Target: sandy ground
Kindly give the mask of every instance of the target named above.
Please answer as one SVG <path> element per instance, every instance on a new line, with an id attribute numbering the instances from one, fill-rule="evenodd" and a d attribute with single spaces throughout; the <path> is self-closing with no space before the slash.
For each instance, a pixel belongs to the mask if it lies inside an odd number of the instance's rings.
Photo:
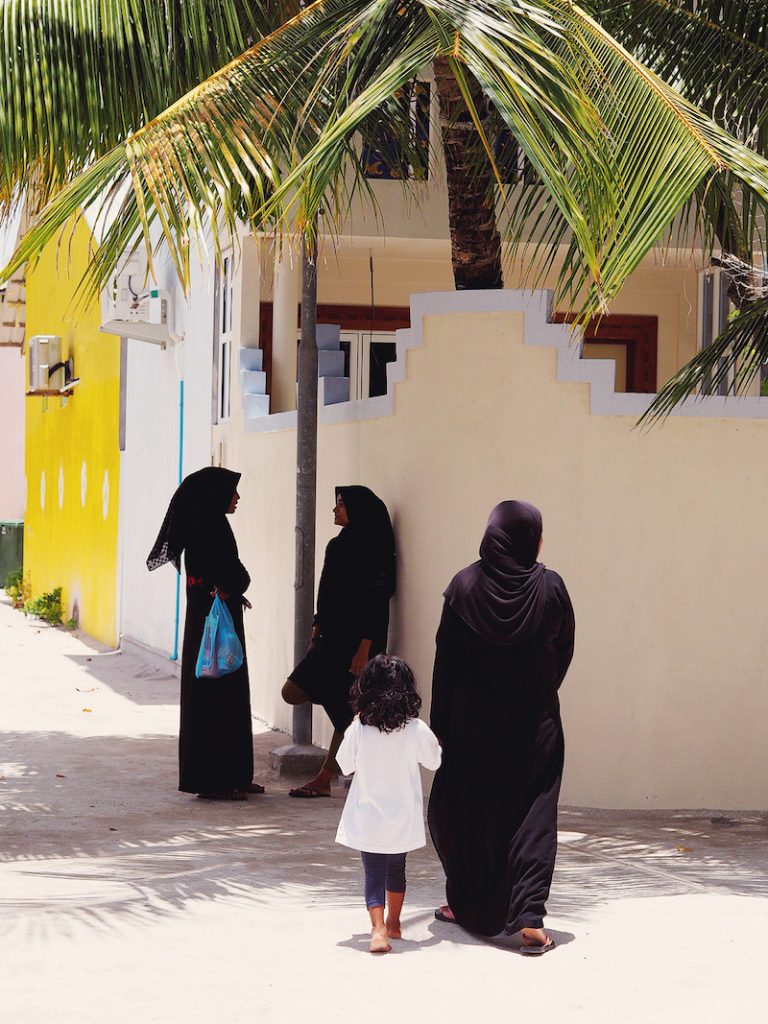
<path id="1" fill-rule="evenodd" d="M 358 858 L 332 842 L 345 791 L 337 789 L 332 800 L 287 800 L 285 783 L 266 773 L 268 751 L 286 740 L 254 720 L 256 759 L 269 792 L 244 804 L 210 804 L 176 792 L 177 681 L 166 667 L 133 654 L 107 653 L 73 633 L 38 625 L 0 602 L 0 1021 L 9 1024 L 98 1024 L 293 1022 L 302 1018 L 323 1024 L 372 1021 L 504 1022 L 529 1020 L 653 1024 L 766 1019 L 763 973 L 768 962 L 768 818 L 761 814 L 708 811 L 645 813 L 562 809 L 559 857 L 547 924 L 559 947 L 539 960 L 520 957 L 514 942 L 488 944 L 432 917 L 443 895 L 441 871 L 431 848 L 410 855 L 404 939 L 385 957 L 370 956 Z"/>

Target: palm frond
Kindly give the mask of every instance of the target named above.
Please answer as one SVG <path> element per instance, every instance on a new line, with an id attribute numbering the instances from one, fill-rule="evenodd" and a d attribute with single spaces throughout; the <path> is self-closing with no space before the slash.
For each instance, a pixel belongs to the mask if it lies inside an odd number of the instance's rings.
<path id="1" fill-rule="evenodd" d="M 32 211 L 41 208 L 56 191 L 82 169 L 107 152 L 257 40 L 280 26 L 291 4 L 286 0 L 171 0 L 153 3 L 127 0 L 5 0 L 0 11 L 0 219 L 22 189 L 32 190 L 28 197 Z"/>
<path id="2" fill-rule="evenodd" d="M 765 156 L 768 145 L 768 81 L 764 72 L 768 61 L 768 6 L 760 0 L 613 0 L 606 4 L 596 4 L 595 16 L 609 32 L 646 64 L 741 141 Z"/>
<path id="3" fill-rule="evenodd" d="M 618 45 L 604 30 L 577 8 L 567 5 L 568 45 L 580 75 L 592 85 L 590 93 L 605 123 L 606 145 L 610 146 L 616 161 L 621 193 L 614 221 L 602 244 L 604 294 L 610 297 L 664 233 L 680 209 L 718 175 L 729 172 L 733 181 L 760 204 L 768 202 L 765 161 L 735 140 Z M 552 245 L 569 241 L 569 227 L 551 208 L 555 205 L 530 192 L 519 199 L 508 235 L 518 245 L 530 237 L 530 219 L 533 212 L 546 221 Z M 570 301 L 585 284 L 579 251 L 572 243 L 564 272 L 570 284 Z"/>
<path id="4" fill-rule="evenodd" d="M 664 418 L 680 403 L 691 396 L 703 397 L 712 394 L 738 395 L 744 393 L 768 363 L 768 297 L 752 302 L 747 308 L 733 315 L 727 326 L 714 341 L 700 352 L 670 379 L 657 394 L 639 423 L 649 424 Z"/>
<path id="5" fill-rule="evenodd" d="M 567 235 L 571 248 L 561 279 L 561 295 L 573 296 L 586 287 L 583 318 L 604 307 L 696 190 L 725 174 L 755 201 L 768 204 L 768 163 L 724 131 L 634 58 L 581 9 L 565 0 L 319 0 L 222 68 L 96 163 L 47 207 L 4 274 L 42 249 L 78 204 L 98 203 L 106 188 L 113 208 L 123 187 L 117 216 L 93 259 L 92 287 L 101 287 L 139 232 L 151 248 L 151 225 L 158 224 L 182 280 L 187 283 L 191 241 L 204 226 L 211 230 L 216 251 L 242 218 L 257 228 L 310 231 L 320 209 L 341 210 L 349 192 L 343 175 L 356 167 L 355 135 L 427 64 L 440 55 L 453 61 L 458 76 L 471 75 L 524 151 L 542 183 L 549 202 L 527 199 L 511 218 L 506 232 L 512 243 L 526 239 L 528 224 L 520 212 L 535 214 L 545 231 L 550 255 Z M 467 104 L 477 125 L 483 118 L 466 89 Z"/>

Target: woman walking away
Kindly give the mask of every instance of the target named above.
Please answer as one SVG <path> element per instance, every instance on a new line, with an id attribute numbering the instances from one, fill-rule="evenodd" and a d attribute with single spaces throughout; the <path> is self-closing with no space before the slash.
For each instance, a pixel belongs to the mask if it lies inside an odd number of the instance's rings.
<path id="1" fill-rule="evenodd" d="M 492 510 L 480 549 L 480 560 L 460 571 L 449 585 L 438 633 L 432 696 L 431 725 L 444 747 L 443 764 L 436 777 L 429 804 L 429 826 L 446 874 L 447 904 L 436 911 L 438 920 L 455 921 L 471 932 L 488 936 L 522 932 L 522 953 L 541 954 L 555 946 L 542 928 L 556 854 L 557 803 L 563 768 L 564 744 L 557 691 L 573 658 L 574 614 L 564 582 L 537 560 L 543 536 L 540 510 L 524 502 L 504 501 Z"/>
<path id="2" fill-rule="evenodd" d="M 206 619 L 215 593 L 227 605 L 244 651 L 243 607 L 251 607 L 243 595 L 251 580 L 238 557 L 236 542 L 226 516 L 235 512 L 239 497 L 236 487 L 241 475 L 223 468 L 207 467 L 186 477 L 173 496 L 159 534 L 146 563 L 151 571 L 170 561 L 180 572 L 182 551 L 185 559 L 187 605 L 181 664 L 179 760 L 179 789 L 209 800 L 246 800 L 248 792 L 261 793 L 264 788 L 253 782 L 253 748 L 248 670 L 246 659 L 238 670 L 222 678 L 197 678 L 194 673 Z"/>
<path id="3" fill-rule="evenodd" d="M 345 774 L 355 772 L 336 835 L 338 843 L 361 851 L 365 874 L 365 897 L 372 927 L 370 953 L 385 953 L 391 951 L 390 938 L 401 939 L 400 916 L 406 889 L 405 866 L 407 852 L 426 845 L 423 802 L 419 763 L 432 772 L 440 766 L 441 752 L 436 737 L 418 716 L 421 705 L 412 670 L 405 662 L 394 656 L 378 655 L 369 662 L 355 682 L 352 693 L 357 716 L 347 730 L 337 754 L 338 763 Z"/>
<path id="4" fill-rule="evenodd" d="M 389 602 L 395 591 L 395 544 L 390 518 L 384 502 L 365 486 L 337 487 L 334 524 L 343 528 L 328 544 L 318 590 L 317 609 L 309 650 L 283 686 L 282 698 L 292 706 L 309 702 L 323 706 L 335 729 L 326 759 L 317 775 L 305 784 L 290 791 L 289 796 L 297 798 L 329 797 L 332 777 L 338 771 L 335 756 L 344 733 L 352 719 L 350 692 L 353 683 L 370 658 L 386 649 L 389 619 Z"/>

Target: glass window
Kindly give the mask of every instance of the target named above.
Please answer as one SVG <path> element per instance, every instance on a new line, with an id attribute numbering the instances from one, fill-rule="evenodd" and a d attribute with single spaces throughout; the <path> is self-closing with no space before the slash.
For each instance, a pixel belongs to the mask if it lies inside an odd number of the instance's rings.
<path id="1" fill-rule="evenodd" d="M 233 315 L 232 310 L 233 286 L 232 255 L 226 255 L 219 270 L 218 291 L 219 298 L 218 341 L 217 363 L 218 369 L 217 404 L 217 417 L 219 422 L 230 419 L 230 398 L 232 334 Z"/>
<path id="2" fill-rule="evenodd" d="M 382 109 L 374 113 L 367 121 L 362 130 L 364 140 L 361 157 L 366 177 L 370 179 L 393 180 L 408 178 L 428 180 L 431 87 L 427 82 L 413 81 L 395 94 Z M 398 137 L 386 127 L 395 120 L 406 126 L 407 140 Z"/>

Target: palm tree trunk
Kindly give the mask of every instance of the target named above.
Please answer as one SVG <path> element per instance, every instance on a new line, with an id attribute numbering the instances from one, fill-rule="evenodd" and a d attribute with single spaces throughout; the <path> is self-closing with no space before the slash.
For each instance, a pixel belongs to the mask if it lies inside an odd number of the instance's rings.
<path id="1" fill-rule="evenodd" d="M 447 59 L 438 57 L 433 63 L 440 110 L 442 143 L 446 163 L 453 272 L 456 290 L 503 288 L 500 236 L 496 224 L 494 177 L 486 162 L 478 160 L 479 149 L 482 145 Z M 482 92 L 477 86 L 476 108 L 483 110 Z"/>

